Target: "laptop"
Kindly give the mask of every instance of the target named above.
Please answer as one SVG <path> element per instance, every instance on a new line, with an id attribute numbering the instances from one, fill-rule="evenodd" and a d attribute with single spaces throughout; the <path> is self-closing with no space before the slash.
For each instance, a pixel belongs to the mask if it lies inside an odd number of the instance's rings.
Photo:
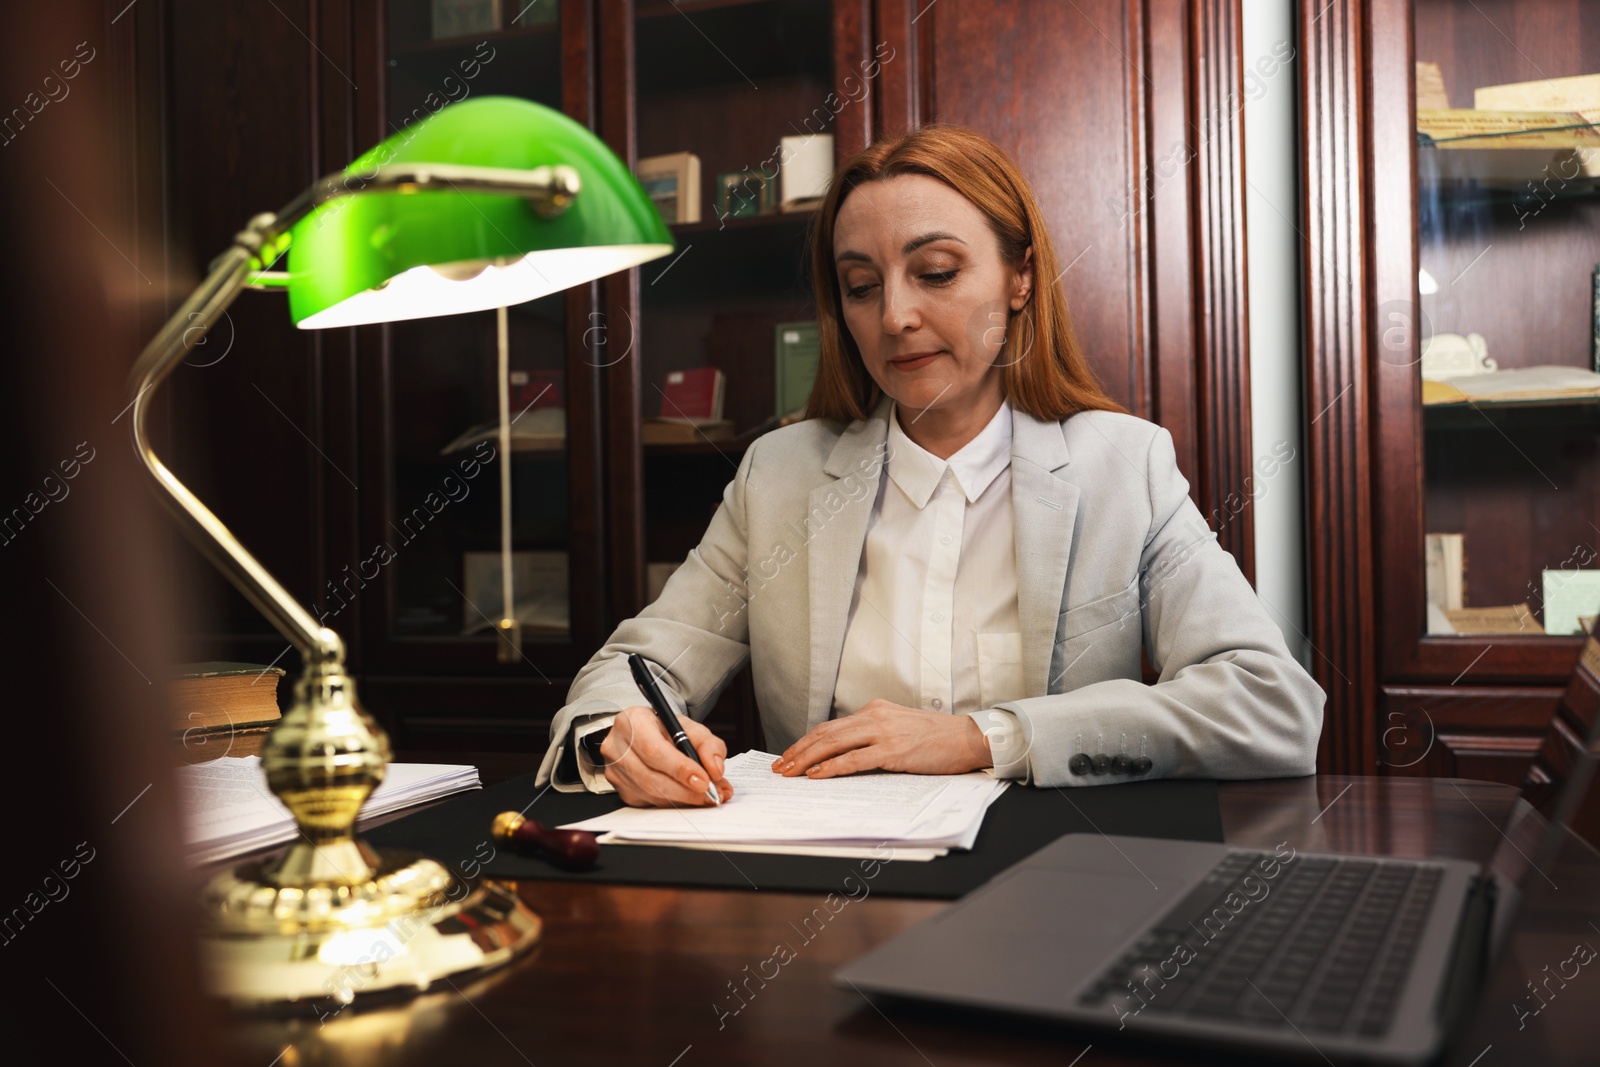
<path id="1" fill-rule="evenodd" d="M 885 1002 L 900 998 L 1038 1017 L 1147 1038 L 1254 1051 L 1265 1057 L 1323 1062 L 1421 1063 L 1439 1054 L 1450 1034 L 1461 1031 L 1526 897 L 1549 881 L 1550 863 L 1562 849 L 1600 850 L 1600 789 L 1590 790 L 1600 740 L 1600 643 L 1592 633 L 1487 864 L 1308 853 L 1283 844 L 1272 850 L 1094 834 L 1069 834 L 1010 868 L 951 907 L 835 972 L 834 982 Z"/>

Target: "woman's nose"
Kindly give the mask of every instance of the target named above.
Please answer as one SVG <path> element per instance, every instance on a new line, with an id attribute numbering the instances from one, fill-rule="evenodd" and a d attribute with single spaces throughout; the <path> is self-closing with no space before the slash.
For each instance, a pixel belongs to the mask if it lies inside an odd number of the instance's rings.
<path id="1" fill-rule="evenodd" d="M 883 283 L 884 303 L 882 317 L 883 328 L 886 333 L 897 334 L 920 325 L 920 309 L 917 295 L 908 284 L 890 279 Z"/>

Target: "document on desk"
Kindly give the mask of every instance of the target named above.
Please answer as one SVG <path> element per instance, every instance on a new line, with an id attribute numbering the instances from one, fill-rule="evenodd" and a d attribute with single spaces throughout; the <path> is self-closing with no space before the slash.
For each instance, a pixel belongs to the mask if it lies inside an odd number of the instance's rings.
<path id="1" fill-rule="evenodd" d="M 953 848 L 970 849 L 976 840 L 986 809 L 1009 784 L 981 772 L 953 775 L 928 775 L 881 772 L 818 780 L 778 775 L 770 769 L 777 755 L 750 751 L 728 759 L 725 774 L 735 793 L 721 806 L 701 808 L 624 808 L 563 827 L 604 832 L 600 842 L 823 855 L 870 855 L 875 846 L 896 846 L 896 858 L 931 858 Z"/>
<path id="2" fill-rule="evenodd" d="M 268 789 L 259 757 L 224 757 L 178 769 L 177 775 L 190 861 L 197 865 L 292 841 L 298 834 L 289 810 Z M 359 817 L 372 817 L 454 793 L 482 787 L 474 765 L 387 764 L 384 779 L 362 806 Z"/>

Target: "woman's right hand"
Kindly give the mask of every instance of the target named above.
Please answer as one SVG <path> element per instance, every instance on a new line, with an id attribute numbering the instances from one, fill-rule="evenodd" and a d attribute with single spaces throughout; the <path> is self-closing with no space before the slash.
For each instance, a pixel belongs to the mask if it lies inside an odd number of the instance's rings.
<path id="1" fill-rule="evenodd" d="M 724 778 L 726 744 L 693 718 L 679 716 L 679 721 L 702 761 L 704 768 L 680 752 L 670 740 L 652 708 L 645 706 L 634 706 L 619 712 L 600 748 L 605 775 L 627 805 L 641 807 L 711 806 L 712 802 L 707 793 L 708 773 L 724 802 L 732 796 L 733 788 Z"/>

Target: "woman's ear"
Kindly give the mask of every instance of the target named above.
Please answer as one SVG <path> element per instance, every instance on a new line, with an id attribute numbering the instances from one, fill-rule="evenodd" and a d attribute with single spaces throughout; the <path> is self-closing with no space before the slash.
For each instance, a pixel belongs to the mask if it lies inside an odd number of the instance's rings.
<path id="1" fill-rule="evenodd" d="M 1013 311 L 1020 311 L 1026 304 L 1031 294 L 1034 276 L 1032 255 L 1033 249 L 1031 245 L 1025 250 L 1023 263 L 1013 274 L 1013 288 L 1010 304 Z"/>

